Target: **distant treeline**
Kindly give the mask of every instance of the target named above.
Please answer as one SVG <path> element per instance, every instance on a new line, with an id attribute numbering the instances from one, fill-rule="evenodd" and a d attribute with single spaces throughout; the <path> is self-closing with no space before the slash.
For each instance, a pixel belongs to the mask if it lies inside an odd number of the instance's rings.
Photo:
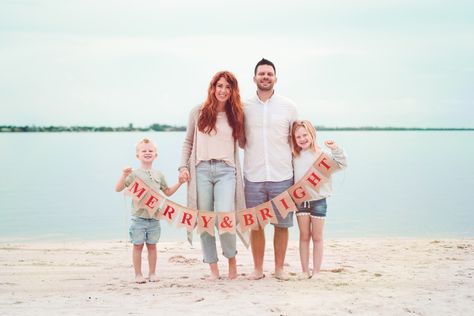
<path id="1" fill-rule="evenodd" d="M 0 125 L 0 132 L 122 132 L 145 131 L 186 131 L 186 126 L 175 126 L 163 124 L 153 124 L 147 127 L 134 127 L 132 123 L 126 127 L 113 127 L 101 126 L 97 127 L 91 126 L 24 126 Z M 320 131 L 473 131 L 474 128 L 430 128 L 408 127 L 373 127 L 369 126 L 359 127 L 334 127 L 316 126 L 316 129 Z"/>
<path id="2" fill-rule="evenodd" d="M 185 131 L 187 127 L 179 126 L 175 126 L 163 124 L 153 124 L 147 127 L 134 127 L 133 124 L 130 124 L 126 127 L 119 127 L 97 126 L 99 127 L 91 126 L 26 126 L 22 126 L 0 125 L 0 132 L 120 132 L 143 131 Z"/>
<path id="3" fill-rule="evenodd" d="M 315 126 L 317 130 L 322 131 L 474 131 L 474 128 L 432 128 L 410 127 L 373 127 L 369 126 L 361 127 L 335 127 Z"/>

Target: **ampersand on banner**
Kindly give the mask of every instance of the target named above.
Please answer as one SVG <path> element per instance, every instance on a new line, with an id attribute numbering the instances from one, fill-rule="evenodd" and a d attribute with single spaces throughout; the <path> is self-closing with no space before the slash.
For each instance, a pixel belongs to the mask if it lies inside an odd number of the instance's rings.
<path id="1" fill-rule="evenodd" d="M 218 212 L 218 224 L 219 234 L 222 234 L 227 232 L 230 233 L 234 234 L 236 233 L 235 220 L 235 212 Z"/>
<path id="2" fill-rule="evenodd" d="M 223 219 L 222 223 L 221 224 L 221 228 L 231 228 L 232 226 L 232 220 L 227 216 L 226 215 Z"/>

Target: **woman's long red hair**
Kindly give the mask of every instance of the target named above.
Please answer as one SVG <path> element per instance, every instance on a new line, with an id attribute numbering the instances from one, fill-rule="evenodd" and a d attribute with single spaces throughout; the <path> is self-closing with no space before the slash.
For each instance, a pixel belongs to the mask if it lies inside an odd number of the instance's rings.
<path id="1" fill-rule="evenodd" d="M 218 101 L 215 96 L 216 85 L 220 78 L 224 78 L 230 85 L 231 90 L 231 94 L 225 105 L 225 110 L 228 122 L 233 131 L 232 134 L 235 140 L 239 139 L 244 130 L 244 117 L 243 106 L 241 101 L 239 88 L 237 79 L 235 77 L 230 71 L 220 71 L 214 75 L 209 85 L 207 98 L 202 107 L 198 122 L 198 130 L 209 135 L 216 127 Z"/>

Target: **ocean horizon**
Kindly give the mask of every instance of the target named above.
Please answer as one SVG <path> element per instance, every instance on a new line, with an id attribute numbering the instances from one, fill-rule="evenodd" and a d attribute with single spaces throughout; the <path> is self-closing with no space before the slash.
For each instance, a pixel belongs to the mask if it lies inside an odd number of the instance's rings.
<path id="1" fill-rule="evenodd" d="M 4 180 L 0 186 L 0 239 L 4 241 L 128 239 L 129 199 L 113 190 L 124 166 L 138 166 L 134 151 L 135 142 L 144 137 L 149 137 L 157 143 L 159 155 L 153 166 L 164 173 L 170 185 L 177 181 L 177 172 L 184 132 L 105 132 L 101 133 L 0 133 L 1 167 Z M 319 131 L 317 143 L 322 144 L 327 139 L 333 139 L 345 149 L 348 157 L 348 168 L 334 175 L 334 195 L 328 199 L 328 215 L 325 228 L 326 238 L 369 237 L 396 237 L 461 238 L 474 236 L 474 216 L 471 210 L 473 201 L 470 188 L 474 187 L 474 167 L 461 163 L 474 159 L 474 133 L 466 131 L 459 132 L 427 131 L 422 133 L 403 131 Z M 186 241 L 186 231 L 162 221 L 162 241 Z M 185 206 L 186 187 L 182 186 L 170 199 Z M 290 229 L 290 239 L 298 239 L 298 230 L 296 225 Z M 266 233 L 271 235 L 273 229 L 267 226 Z"/>

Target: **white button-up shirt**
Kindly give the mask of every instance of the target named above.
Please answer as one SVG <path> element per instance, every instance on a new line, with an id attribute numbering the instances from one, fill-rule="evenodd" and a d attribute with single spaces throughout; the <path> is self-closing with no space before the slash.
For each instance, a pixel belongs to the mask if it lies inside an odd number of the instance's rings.
<path id="1" fill-rule="evenodd" d="M 246 179 L 252 182 L 259 182 L 270 181 L 274 182 L 287 180 L 293 177 L 292 158 L 291 146 L 289 142 L 292 123 L 297 119 L 297 113 L 295 103 L 287 98 L 273 93 L 271 98 L 265 102 L 261 101 L 257 95 L 248 100 L 244 103 L 245 121 L 245 128 L 246 142 L 244 156 L 244 175 Z"/>

